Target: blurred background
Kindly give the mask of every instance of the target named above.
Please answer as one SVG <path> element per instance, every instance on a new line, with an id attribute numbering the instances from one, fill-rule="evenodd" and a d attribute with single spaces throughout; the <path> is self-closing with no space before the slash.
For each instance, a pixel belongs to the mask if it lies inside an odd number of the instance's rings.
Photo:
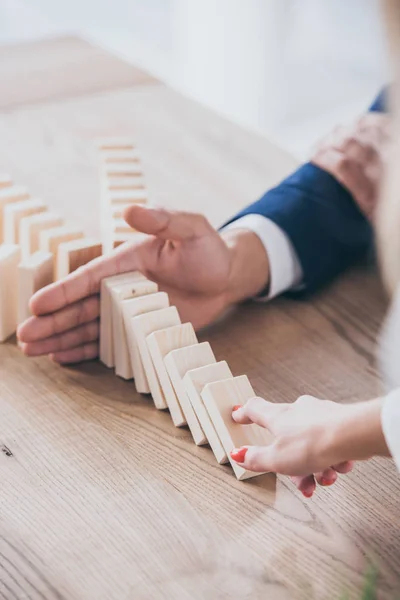
<path id="1" fill-rule="evenodd" d="M 336 124 L 347 121 L 366 108 L 387 78 L 386 53 L 378 0 L 31 0 L 0 0 L 0 45 L 75 33 L 108 49 L 117 55 L 149 71 L 178 90 L 242 125 L 269 137 L 301 159 L 306 157 L 316 140 Z"/>

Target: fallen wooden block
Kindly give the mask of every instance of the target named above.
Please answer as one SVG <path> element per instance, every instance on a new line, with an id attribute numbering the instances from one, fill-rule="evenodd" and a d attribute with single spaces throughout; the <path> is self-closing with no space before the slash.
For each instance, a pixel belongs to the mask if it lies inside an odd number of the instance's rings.
<path id="1" fill-rule="evenodd" d="M 80 267 L 88 263 L 98 257 L 102 255 L 102 245 L 98 240 L 91 238 L 82 238 L 60 243 L 58 247 L 56 270 L 56 279 L 58 280 L 63 278 Z"/>
<path id="2" fill-rule="evenodd" d="M 225 380 L 210 383 L 205 386 L 201 394 L 204 403 L 236 476 L 239 481 L 263 474 L 249 471 L 238 465 L 230 456 L 231 450 L 244 446 L 264 446 L 270 444 L 272 440 L 271 434 L 265 429 L 255 424 L 243 425 L 236 423 L 232 418 L 232 410 L 235 405 L 242 404 L 256 395 L 246 375 L 244 375 Z"/>
<path id="3" fill-rule="evenodd" d="M 47 210 L 47 206 L 41 199 L 29 199 L 23 201 L 12 203 L 5 206 L 4 211 L 3 232 L 4 238 L 4 242 L 10 244 L 19 244 L 20 238 L 20 223 L 23 218 L 31 215 L 45 212 Z"/>
<path id="4" fill-rule="evenodd" d="M 54 279 L 56 276 L 56 271 L 58 247 L 62 243 L 83 238 L 85 233 L 78 227 L 61 226 L 59 227 L 51 228 L 40 232 L 39 237 L 39 249 L 43 252 L 51 252 L 53 256 Z"/>
<path id="5" fill-rule="evenodd" d="M 10 187 L 12 184 L 12 180 L 10 176 L 6 174 L 2 173 L 0 173 L 0 189 L 7 188 L 5 187 Z"/>
<path id="6" fill-rule="evenodd" d="M 150 393 L 150 389 L 142 362 L 137 341 L 130 326 L 130 320 L 139 315 L 148 313 L 155 310 L 160 310 L 169 306 L 169 300 L 168 295 L 164 292 L 158 292 L 156 293 L 127 300 L 122 302 L 122 309 L 129 353 L 130 357 L 133 376 L 137 392 L 142 393 Z"/>
<path id="7" fill-rule="evenodd" d="M 53 257 L 51 253 L 38 251 L 21 262 L 18 267 L 18 325 L 31 316 L 29 306 L 29 302 L 32 296 L 39 290 L 53 282 Z"/>
<path id="8" fill-rule="evenodd" d="M 44 230 L 62 226 L 64 222 L 62 218 L 55 214 L 50 212 L 43 212 L 22 218 L 20 222 L 19 233 L 19 241 L 21 248 L 22 260 L 26 260 L 31 255 L 39 251 L 40 241 L 40 233 Z"/>
<path id="9" fill-rule="evenodd" d="M 180 388 L 176 381 L 173 383 L 165 364 L 164 359 L 170 352 L 179 348 L 184 348 L 185 351 L 190 352 L 189 348 L 198 342 L 192 323 L 186 323 L 184 324 L 157 331 L 149 335 L 146 339 L 149 351 L 171 415 L 174 425 L 178 427 L 188 424 L 189 427 L 195 440 L 204 440 L 204 434 L 189 402 L 186 396 L 186 392 Z M 186 412 L 189 404 L 190 412 Z"/>
<path id="10" fill-rule="evenodd" d="M 4 220 L 3 216 L 5 207 L 10 204 L 15 203 L 29 199 L 30 196 L 26 188 L 22 186 L 11 186 L 0 189 L 0 243 L 3 243 L 3 238 Z"/>
<path id="11" fill-rule="evenodd" d="M 16 245 L 12 245 L 4 244 L 0 246 L 0 342 L 4 342 L 9 337 L 16 332 L 17 324 L 17 304 L 18 282 L 18 264 L 20 260 L 20 248 Z"/>
<path id="12" fill-rule="evenodd" d="M 187 371 L 183 378 L 183 385 L 194 410 L 207 438 L 209 444 L 219 464 L 223 464 L 229 461 L 223 446 L 201 397 L 201 393 L 204 387 L 209 383 L 221 380 L 232 378 L 233 376 L 226 361 L 214 362 L 210 360 L 207 365 L 197 367 Z M 182 352 L 178 350 L 172 353 L 173 357 L 173 361 L 178 369 L 185 359 L 185 355 L 175 354 Z M 182 373 L 189 363 L 189 360 L 181 370 Z M 204 358 L 204 364 L 207 357 L 205 354 L 200 358 Z M 166 357 L 166 365 L 167 359 L 172 360 Z"/>
<path id="13" fill-rule="evenodd" d="M 100 151 L 110 151 L 118 150 L 116 151 L 134 150 L 135 146 L 131 138 L 127 137 L 119 136 L 114 136 L 112 137 L 104 137 L 95 139 L 95 144 Z"/>
<path id="14" fill-rule="evenodd" d="M 137 272 L 128 272 L 105 278 L 101 281 L 100 306 L 100 359 L 102 363 L 109 368 L 114 367 L 115 363 L 114 356 L 112 319 L 112 308 L 111 289 L 116 286 L 126 283 L 145 279 L 141 273 Z"/>
<path id="15" fill-rule="evenodd" d="M 112 308 L 112 325 L 115 367 L 115 374 L 125 379 L 131 379 L 133 375 L 124 322 L 122 303 L 126 300 L 158 292 L 158 285 L 144 278 L 141 278 L 134 281 L 117 286 L 111 287 Z"/>
<path id="16" fill-rule="evenodd" d="M 149 313 L 137 316 L 130 320 L 130 326 L 132 329 L 139 348 L 140 354 L 147 378 L 155 406 L 159 409 L 164 409 L 168 407 L 155 369 L 152 360 L 146 341 L 147 336 L 155 331 L 176 325 L 181 323 L 176 307 L 172 306 L 164 309 L 153 311 Z"/>

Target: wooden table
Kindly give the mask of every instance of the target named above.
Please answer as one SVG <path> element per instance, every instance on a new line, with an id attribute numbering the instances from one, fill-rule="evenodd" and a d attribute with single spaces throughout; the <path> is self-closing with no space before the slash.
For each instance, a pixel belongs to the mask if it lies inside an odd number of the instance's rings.
<path id="1" fill-rule="evenodd" d="M 187 429 L 175 429 L 167 412 L 158 412 L 147 397 L 136 395 L 132 382 L 124 382 L 96 362 L 73 368 L 60 368 L 46 359 L 28 360 L 11 341 L 0 349 L 0 599 L 188 599 L 337 599 L 347 588 L 350 598 L 357 598 L 369 559 L 379 565 L 381 598 L 392 598 L 400 588 L 399 478 L 391 461 L 377 460 L 361 465 L 330 489 L 320 489 L 311 501 L 304 500 L 287 478 L 268 475 L 237 483 L 230 468 L 217 465 L 209 448 L 195 446 Z M 255 198 L 294 167 L 294 161 L 278 148 L 173 92 L 150 77 L 79 40 L 70 38 L 0 49 L 0 166 L 73 221 L 84 223 L 88 233 L 98 232 L 98 196 L 95 159 L 90 150 L 93 135 L 125 134 L 134 136 L 142 151 L 151 197 L 157 204 L 205 212 L 215 225 Z M 366 268 L 355 269 L 313 300 L 298 302 L 282 298 L 268 305 L 249 304 L 199 337 L 210 341 L 218 359 L 226 359 L 235 374 L 247 374 L 259 394 L 270 400 L 291 401 L 305 392 L 343 402 L 372 398 L 381 389 L 374 357 L 375 340 L 384 312 L 384 301 L 376 275 Z"/>

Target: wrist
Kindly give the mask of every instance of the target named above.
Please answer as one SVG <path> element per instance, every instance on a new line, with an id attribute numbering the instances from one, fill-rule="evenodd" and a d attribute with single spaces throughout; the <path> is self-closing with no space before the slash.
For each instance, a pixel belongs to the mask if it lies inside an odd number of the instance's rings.
<path id="1" fill-rule="evenodd" d="M 257 234 L 247 229 L 234 229 L 221 232 L 221 235 L 229 251 L 231 264 L 227 288 L 227 303 L 231 305 L 256 296 L 269 285 L 270 272 L 268 256 L 264 246 Z"/>
<path id="2" fill-rule="evenodd" d="M 335 462 L 340 462 L 350 460 L 366 460 L 374 456 L 390 456 L 383 431 L 381 418 L 383 402 L 382 397 L 374 400 L 343 406 L 343 410 L 331 429 L 330 442 L 332 450 L 332 454 L 335 458 Z"/>

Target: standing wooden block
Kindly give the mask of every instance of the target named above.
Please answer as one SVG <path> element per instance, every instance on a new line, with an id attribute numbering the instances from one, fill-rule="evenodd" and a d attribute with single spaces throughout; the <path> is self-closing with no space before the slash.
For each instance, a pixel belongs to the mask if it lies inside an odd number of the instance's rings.
<path id="1" fill-rule="evenodd" d="M 12 180 L 10 176 L 6 174 L 2 173 L 0 173 L 0 189 L 7 188 L 5 187 L 10 187 L 12 184 Z"/>
<path id="2" fill-rule="evenodd" d="M 112 193 L 116 191 L 143 190 L 145 189 L 145 181 L 143 176 L 134 175 L 130 176 L 109 177 L 104 180 L 105 189 Z"/>
<path id="3" fill-rule="evenodd" d="M 209 361 L 210 364 L 189 370 L 183 378 L 183 384 L 192 406 L 202 427 L 210 445 L 219 464 L 223 464 L 229 461 L 223 446 L 201 397 L 201 393 L 206 384 L 234 377 L 226 361 L 217 362 Z M 178 369 L 185 356 L 177 355 L 173 357 L 173 361 Z"/>
<path id="4" fill-rule="evenodd" d="M 143 235 L 134 230 L 129 231 L 131 232 L 117 233 L 113 232 L 112 234 L 104 235 L 102 243 L 102 251 L 103 255 L 108 255 L 114 250 L 121 245 L 127 242 L 133 242 Z"/>
<path id="5" fill-rule="evenodd" d="M 126 163 L 107 163 L 102 166 L 105 176 L 109 178 L 116 177 L 129 177 L 127 178 L 142 176 L 143 172 L 140 162 L 128 162 Z"/>
<path id="6" fill-rule="evenodd" d="M 176 307 L 171 307 L 154 311 L 149 313 L 134 317 L 129 322 L 138 345 L 141 357 L 155 406 L 159 409 L 167 408 L 167 404 L 155 369 L 147 345 L 146 338 L 155 331 L 180 324 L 181 322 Z"/>
<path id="7" fill-rule="evenodd" d="M 58 247 L 56 273 L 56 279 L 58 280 L 63 278 L 80 267 L 88 263 L 98 257 L 102 255 L 102 244 L 94 238 L 83 238 L 61 243 Z"/>
<path id="8" fill-rule="evenodd" d="M 251 445 L 262 446 L 270 444 L 272 440 L 271 434 L 265 429 L 255 424 L 243 425 L 235 423 L 232 418 L 232 409 L 234 405 L 242 404 L 256 395 L 246 375 L 207 384 L 202 391 L 201 395 L 208 412 L 237 478 L 243 480 L 262 474 L 249 471 L 239 466 L 236 462 L 231 460 L 230 453 L 234 448 Z"/>
<path id="9" fill-rule="evenodd" d="M 99 155 L 102 162 L 107 164 L 114 163 L 131 163 L 140 162 L 140 156 L 137 150 L 131 149 L 119 150 L 113 149 L 115 150 L 104 150 L 100 151 Z"/>
<path id="10" fill-rule="evenodd" d="M 100 359 L 102 363 L 109 368 L 114 367 L 115 363 L 113 341 L 112 315 L 112 306 L 111 291 L 113 287 L 126 283 L 132 282 L 145 278 L 140 272 L 129 272 L 105 278 L 101 281 L 100 306 Z"/>
<path id="11" fill-rule="evenodd" d="M 115 374 L 125 379 L 131 379 L 133 375 L 126 333 L 124 325 L 124 321 L 122 309 L 122 303 L 126 300 L 158 292 L 158 285 L 144 278 L 115 287 L 111 288 L 112 306 L 112 326 L 115 364 Z"/>
<path id="12" fill-rule="evenodd" d="M 3 243 L 4 216 L 4 210 L 6 206 L 10 204 L 20 202 L 29 199 L 29 194 L 26 187 L 21 186 L 11 186 L 0 189 L 0 243 Z"/>
<path id="13" fill-rule="evenodd" d="M 125 203 L 134 204 L 132 203 L 143 204 L 148 201 L 148 193 L 146 189 L 142 188 L 143 189 L 121 190 L 112 190 L 114 191 L 105 190 L 105 197 L 109 203 L 114 205 L 116 204 Z"/>
<path id="14" fill-rule="evenodd" d="M 40 241 L 40 233 L 44 230 L 62 226 L 64 222 L 62 218 L 55 214 L 50 212 L 43 212 L 22 218 L 20 224 L 19 238 L 20 242 L 22 256 L 22 260 L 26 260 L 30 255 L 39 251 Z"/>
<path id="15" fill-rule="evenodd" d="M 127 300 L 122 302 L 122 309 L 129 353 L 130 355 L 131 364 L 136 390 L 140 393 L 150 393 L 150 389 L 142 362 L 137 341 L 130 326 L 130 320 L 136 316 L 165 308 L 169 307 L 169 300 L 168 295 L 164 292 L 158 292 L 156 293 Z"/>
<path id="16" fill-rule="evenodd" d="M 61 226 L 41 231 L 39 235 L 39 249 L 43 252 L 51 252 L 53 255 L 54 277 L 56 277 L 56 269 L 58 248 L 61 243 L 83 238 L 85 233 L 78 227 Z"/>
<path id="17" fill-rule="evenodd" d="M 186 417 L 185 406 L 181 405 L 181 398 L 176 391 L 173 386 L 164 362 L 164 358 L 173 350 L 190 346 L 198 343 L 197 337 L 191 322 L 157 331 L 149 335 L 146 339 L 149 351 L 163 391 L 174 425 L 178 427 L 188 424 L 190 429 L 190 424 Z M 192 421 L 194 428 L 193 436 L 198 438 L 196 429 L 197 423 Z M 193 415 L 196 422 L 195 415 Z"/>
<path id="18" fill-rule="evenodd" d="M 18 266 L 20 259 L 20 248 L 16 245 L 7 245 L 5 244 L 0 246 L 0 342 L 3 342 L 15 332 L 17 327 L 17 304 L 18 282 Z"/>
<path id="19" fill-rule="evenodd" d="M 3 234 L 5 243 L 12 244 L 19 244 L 20 238 L 20 223 L 23 218 L 31 215 L 45 212 L 47 209 L 47 205 L 42 200 L 36 199 L 30 199 L 6 205 L 4 209 Z"/>
<path id="20" fill-rule="evenodd" d="M 96 138 L 95 143 L 99 151 L 119 151 L 134 150 L 135 146 L 131 138 L 127 137 L 119 136 L 110 137 Z"/>
<path id="21" fill-rule="evenodd" d="M 38 251 L 21 262 L 18 267 L 18 325 L 31 316 L 29 306 L 29 302 L 32 296 L 39 290 L 53 282 L 53 257 L 51 253 Z"/>

